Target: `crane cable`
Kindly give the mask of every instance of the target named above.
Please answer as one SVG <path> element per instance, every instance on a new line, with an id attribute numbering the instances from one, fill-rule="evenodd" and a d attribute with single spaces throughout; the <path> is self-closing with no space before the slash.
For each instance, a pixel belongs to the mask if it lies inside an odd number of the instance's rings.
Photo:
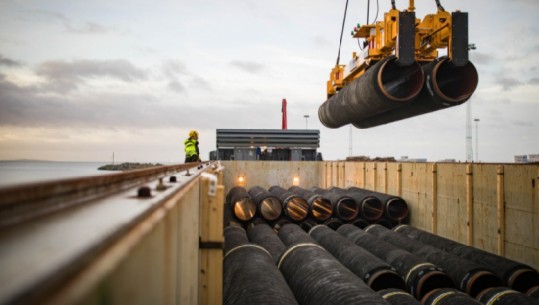
<path id="1" fill-rule="evenodd" d="M 446 11 L 445 10 L 442 5 L 441 6 L 440 0 L 435 0 L 436 4 L 438 9 L 442 11 Z"/>
<path id="2" fill-rule="evenodd" d="M 342 40 L 344 28 L 346 16 L 348 3 L 348 0 L 346 2 L 345 8 L 342 25 L 340 37 L 339 47 L 337 60 L 336 62 L 336 66 L 340 65 L 339 64 L 340 58 L 340 53 L 342 42 Z"/>

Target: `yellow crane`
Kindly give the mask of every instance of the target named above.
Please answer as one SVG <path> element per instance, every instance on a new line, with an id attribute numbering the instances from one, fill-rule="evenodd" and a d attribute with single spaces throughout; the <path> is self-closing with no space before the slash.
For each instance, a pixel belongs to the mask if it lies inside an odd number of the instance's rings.
<path id="1" fill-rule="evenodd" d="M 464 103 L 474 92 L 478 82 L 477 70 L 468 59 L 468 13 L 459 11 L 447 12 L 440 3 L 436 0 L 437 13 L 427 15 L 421 20 L 415 16 L 414 0 L 409 0 L 409 7 L 402 11 L 397 9 L 393 0 L 391 9 L 384 14 L 383 20 L 363 25 L 358 24 L 351 32 L 352 38 L 363 39 L 363 49 L 359 52 L 354 52 L 348 65 L 337 64 L 332 68 L 327 85 L 327 100 L 319 107 L 319 118 L 326 127 L 335 128 L 350 124 L 360 128 L 367 128 L 380 125 Z M 439 49 L 446 49 L 447 56 L 439 57 Z"/>

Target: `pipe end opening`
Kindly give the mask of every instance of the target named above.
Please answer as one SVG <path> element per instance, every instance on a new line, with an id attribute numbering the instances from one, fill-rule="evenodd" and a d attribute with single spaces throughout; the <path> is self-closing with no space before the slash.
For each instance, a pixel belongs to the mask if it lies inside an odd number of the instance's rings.
<path id="1" fill-rule="evenodd" d="M 350 197 L 344 197 L 339 200 L 337 204 L 337 210 L 336 208 L 337 213 L 336 213 L 339 218 L 345 221 L 349 221 L 352 220 L 357 217 L 359 211 L 358 207 L 357 202 Z"/>
<path id="2" fill-rule="evenodd" d="M 309 210 L 308 203 L 302 198 L 298 197 L 294 197 L 290 199 L 289 199 L 286 205 L 286 210 L 287 216 L 293 220 L 294 221 L 301 221 L 305 219 L 308 215 Z"/>
<path id="3" fill-rule="evenodd" d="M 332 216 L 333 212 L 332 205 L 330 201 L 324 198 L 318 198 L 314 200 L 313 200 L 311 204 L 311 212 L 313 217 L 320 221 L 324 221 L 328 219 Z"/>
<path id="4" fill-rule="evenodd" d="M 254 202 L 251 198 L 244 197 L 236 201 L 233 206 L 234 206 L 234 213 L 239 220 L 246 221 L 250 220 L 255 216 L 256 212 L 256 206 Z"/>
<path id="5" fill-rule="evenodd" d="M 269 221 L 271 221 L 275 220 L 279 218 L 282 212 L 282 206 L 280 202 L 277 198 L 270 197 L 265 199 L 260 202 L 260 213 L 263 218 Z"/>

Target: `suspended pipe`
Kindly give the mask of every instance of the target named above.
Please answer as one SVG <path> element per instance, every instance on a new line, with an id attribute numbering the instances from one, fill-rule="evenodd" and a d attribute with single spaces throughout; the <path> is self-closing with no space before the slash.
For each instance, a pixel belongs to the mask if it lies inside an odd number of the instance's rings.
<path id="1" fill-rule="evenodd" d="M 391 56 L 380 61 L 365 71 L 364 74 L 344 87 L 339 92 L 328 99 L 319 107 L 318 114 L 319 118 L 323 125 L 329 128 L 338 128 L 351 123 L 359 122 L 392 109 L 400 107 L 412 101 L 420 92 L 423 86 L 423 71 L 420 65 L 416 62 L 408 66 L 399 66 L 396 56 Z"/>
<path id="2" fill-rule="evenodd" d="M 442 268 L 449 276 L 457 286 L 461 290 L 474 297 L 479 293 L 485 289 L 493 287 L 502 286 L 502 282 L 491 270 L 480 265 L 444 251 L 437 248 L 410 238 L 379 225 L 373 224 L 366 228 L 365 231 L 392 244 L 418 256 Z"/>
<path id="3" fill-rule="evenodd" d="M 255 186 L 250 188 L 249 193 L 254 201 L 256 205 L 259 212 L 260 216 L 269 221 L 273 221 L 279 218 L 282 212 L 282 207 L 281 203 L 278 198 L 273 195 L 260 186 Z"/>
<path id="4" fill-rule="evenodd" d="M 402 278 L 392 267 L 375 256 L 371 253 L 348 240 L 338 233 L 324 225 L 319 225 L 312 228 L 308 233 L 313 238 L 328 251 L 339 261 L 351 271 L 364 281 L 369 287 L 375 291 L 388 288 L 392 288 L 405 289 L 405 284 Z"/>
<path id="5" fill-rule="evenodd" d="M 450 287 L 455 287 L 452 281 L 442 269 L 413 254 L 380 239 L 350 224 L 344 224 L 336 231 L 357 245 L 367 250 L 393 267 L 402 276 L 405 281 L 407 291 L 419 300 L 426 294 L 432 290 L 439 288 Z"/>
<path id="6" fill-rule="evenodd" d="M 236 186 L 231 189 L 227 195 L 226 200 L 230 204 L 233 211 L 237 218 L 243 221 L 247 221 L 251 219 L 255 216 L 256 212 L 256 206 L 254 202 L 248 192 L 242 186 Z"/>
<path id="7" fill-rule="evenodd" d="M 527 265 L 472 247 L 468 246 L 462 244 L 407 225 L 401 225 L 393 229 L 396 232 L 403 234 L 408 237 L 436 247 L 443 250 L 491 269 L 502 279 L 506 286 L 518 291 L 525 293 L 529 289 L 534 286 L 539 286 L 539 273 L 531 267 Z"/>
<path id="8" fill-rule="evenodd" d="M 223 304 L 228 305 L 271 304 L 277 305 L 288 304 L 293 305 L 298 304 L 286 281 L 281 273 L 277 268 L 270 254 L 263 247 L 249 243 L 244 230 L 238 227 L 230 226 L 224 230 L 225 244 L 225 253 L 223 265 Z"/>
<path id="9" fill-rule="evenodd" d="M 400 197 L 383 193 L 367 190 L 355 187 L 349 187 L 346 191 L 353 192 L 361 192 L 369 195 L 379 199 L 383 204 L 384 214 L 389 220 L 396 221 L 402 221 L 407 217 L 409 213 L 409 209 L 408 205 L 405 200 Z"/>
<path id="10" fill-rule="evenodd" d="M 381 295 L 389 304 L 394 305 L 421 305 L 421 303 L 408 293 L 400 289 L 392 288 L 388 288 L 381 290 L 377 291 L 379 295 Z"/>
<path id="11" fill-rule="evenodd" d="M 333 215 L 333 207 L 330 200 L 321 195 L 308 190 L 302 188 L 298 186 L 293 186 L 289 188 L 289 191 L 301 197 L 306 200 L 309 206 L 309 215 L 319 221 L 325 221 Z"/>
<path id="12" fill-rule="evenodd" d="M 389 110 L 385 112 L 360 121 L 355 122 L 354 126 L 358 128 L 368 128 L 439 110 L 459 105 L 467 101 L 474 92 L 478 84 L 478 74 L 476 68 L 469 60 L 465 66 L 456 66 L 446 57 L 442 57 L 422 66 L 425 77 L 425 83 L 418 97 L 411 102 L 399 108 Z"/>
<path id="13" fill-rule="evenodd" d="M 332 204 L 334 213 L 333 215 L 344 221 L 350 221 L 354 219 L 358 216 L 359 212 L 359 208 L 357 203 L 352 197 L 323 189 L 321 188 L 315 187 L 311 189 L 313 192 L 324 196 L 330 200 Z"/>
<path id="14" fill-rule="evenodd" d="M 514 290 L 507 287 L 494 287 L 496 288 L 491 288 L 484 291 L 477 296 L 477 300 L 484 304 L 507 305 L 539 305 L 539 301 L 527 295 Z"/>
<path id="15" fill-rule="evenodd" d="M 281 255 L 285 251 L 286 247 L 273 229 L 269 225 L 265 224 L 260 224 L 248 228 L 247 233 L 250 242 L 257 244 L 265 248 L 271 255 L 276 265 Z"/>
<path id="16" fill-rule="evenodd" d="M 309 207 L 307 201 L 301 197 L 294 194 L 279 186 L 274 185 L 270 187 L 268 191 L 277 197 L 280 201 L 282 205 L 285 215 L 290 219 L 294 221 L 299 222 L 305 219 L 308 215 L 309 211 Z"/>
<path id="17" fill-rule="evenodd" d="M 363 304 L 376 305 L 388 305 L 385 301 L 371 289 L 359 278 L 339 262 L 311 238 L 298 226 L 294 224 L 287 224 L 279 232 L 279 237 L 283 238 L 284 231 L 292 235 L 283 240 L 288 247 L 282 255 L 278 264 L 279 269 L 285 277 L 299 304 L 321 305 Z"/>
<path id="18" fill-rule="evenodd" d="M 483 304 L 468 295 L 458 290 L 450 288 L 443 288 L 441 289 L 437 289 L 430 292 L 422 299 L 422 304 L 425 305 L 481 305 Z"/>
<path id="19" fill-rule="evenodd" d="M 370 221 L 375 221 L 379 219 L 383 216 L 384 212 L 384 205 L 381 200 L 371 194 L 371 192 L 359 189 L 347 190 L 335 187 L 329 190 L 352 197 L 358 204 L 360 211 L 359 215 L 364 218 Z"/>

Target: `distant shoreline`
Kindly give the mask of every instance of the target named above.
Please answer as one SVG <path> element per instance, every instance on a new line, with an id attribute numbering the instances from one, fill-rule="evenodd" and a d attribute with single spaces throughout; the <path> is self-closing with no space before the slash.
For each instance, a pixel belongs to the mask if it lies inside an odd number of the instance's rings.
<path id="1" fill-rule="evenodd" d="M 98 170 L 117 171 L 122 171 L 138 169 L 146 168 L 151 167 L 163 166 L 163 164 L 157 163 L 138 163 L 124 162 L 126 163 L 114 164 L 110 164 L 104 165 L 99 167 Z"/>

